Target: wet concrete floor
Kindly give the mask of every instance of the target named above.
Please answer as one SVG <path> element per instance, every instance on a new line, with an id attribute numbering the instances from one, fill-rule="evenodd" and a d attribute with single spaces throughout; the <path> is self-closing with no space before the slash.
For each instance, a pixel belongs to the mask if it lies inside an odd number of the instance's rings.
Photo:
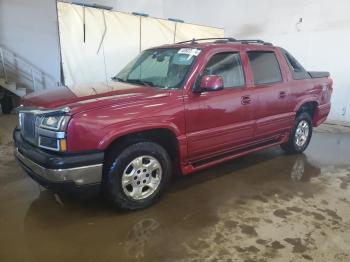
<path id="1" fill-rule="evenodd" d="M 309 148 L 303 155 L 287 156 L 278 147 L 234 160 L 191 176 L 174 179 L 164 197 L 154 206 L 145 210 L 134 212 L 128 212 L 113 210 L 100 199 L 84 201 L 61 197 L 41 188 L 26 175 L 13 159 L 12 152 L 11 132 L 16 122 L 15 116 L 0 116 L 0 261 L 247 261 L 350 261 L 350 133 L 333 133 L 329 131 L 315 133 Z"/>

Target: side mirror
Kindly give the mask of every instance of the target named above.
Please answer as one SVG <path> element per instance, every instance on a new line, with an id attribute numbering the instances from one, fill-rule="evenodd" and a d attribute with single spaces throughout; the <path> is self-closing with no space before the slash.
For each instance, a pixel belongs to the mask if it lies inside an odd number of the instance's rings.
<path id="1" fill-rule="evenodd" d="M 195 90 L 195 92 L 202 93 L 200 92 L 214 91 L 218 91 L 223 89 L 223 80 L 221 76 L 215 75 L 204 75 L 206 76 L 202 76 L 200 80 L 199 85 Z"/>

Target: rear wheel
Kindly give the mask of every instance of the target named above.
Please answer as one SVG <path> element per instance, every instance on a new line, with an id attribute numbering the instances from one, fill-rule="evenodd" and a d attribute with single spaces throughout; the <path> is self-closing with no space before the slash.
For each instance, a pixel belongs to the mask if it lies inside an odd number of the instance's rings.
<path id="1" fill-rule="evenodd" d="M 300 114 L 296 117 L 296 118 L 294 126 L 290 134 L 289 139 L 287 143 L 281 145 L 281 148 L 288 153 L 292 154 L 301 153 L 306 149 L 311 139 L 312 135 L 312 131 L 313 131 L 311 118 L 309 114 L 305 112 Z"/>
<path id="2" fill-rule="evenodd" d="M 131 210 L 144 208 L 153 204 L 159 198 L 167 184 L 171 176 L 171 162 L 168 154 L 164 148 L 157 144 L 152 142 L 138 142 L 127 147 L 119 153 L 115 152 L 110 156 L 112 160 L 106 169 L 107 170 L 104 181 L 104 192 L 109 200 L 116 206 L 125 209 Z"/>

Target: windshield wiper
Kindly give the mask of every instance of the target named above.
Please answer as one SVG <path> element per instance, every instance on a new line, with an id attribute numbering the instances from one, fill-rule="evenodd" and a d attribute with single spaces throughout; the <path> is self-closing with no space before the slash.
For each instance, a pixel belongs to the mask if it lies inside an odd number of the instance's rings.
<path id="1" fill-rule="evenodd" d="M 125 80 L 116 76 L 110 78 L 114 81 L 125 82 Z"/>
<path id="2" fill-rule="evenodd" d="M 154 87 L 155 86 L 153 82 L 139 79 L 128 79 L 124 82 L 131 83 L 142 84 L 142 85 Z"/>
<path id="3" fill-rule="evenodd" d="M 132 83 L 141 84 L 147 86 L 153 87 L 156 85 L 153 82 L 145 80 L 137 79 L 126 79 L 126 80 L 116 76 L 111 78 L 113 81 L 117 81 L 121 82 Z"/>

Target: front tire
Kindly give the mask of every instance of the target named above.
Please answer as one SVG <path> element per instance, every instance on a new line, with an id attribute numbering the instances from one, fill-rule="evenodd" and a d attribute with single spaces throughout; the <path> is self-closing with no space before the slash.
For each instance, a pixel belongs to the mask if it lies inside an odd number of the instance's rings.
<path id="1" fill-rule="evenodd" d="M 289 154 L 298 154 L 303 152 L 307 147 L 308 146 L 311 139 L 313 130 L 311 117 L 308 113 L 304 112 L 304 113 L 299 114 L 296 118 L 294 126 L 291 131 L 288 142 L 284 144 L 280 145 L 282 149 Z"/>
<path id="2" fill-rule="evenodd" d="M 111 201 L 114 206 L 124 209 L 132 210 L 145 208 L 155 203 L 159 198 L 163 192 L 171 176 L 172 171 L 170 157 L 164 148 L 157 144 L 152 142 L 138 142 L 127 147 L 122 151 L 111 153 L 110 157 L 111 163 L 107 164 L 104 182 L 104 192 L 107 198 Z"/>

